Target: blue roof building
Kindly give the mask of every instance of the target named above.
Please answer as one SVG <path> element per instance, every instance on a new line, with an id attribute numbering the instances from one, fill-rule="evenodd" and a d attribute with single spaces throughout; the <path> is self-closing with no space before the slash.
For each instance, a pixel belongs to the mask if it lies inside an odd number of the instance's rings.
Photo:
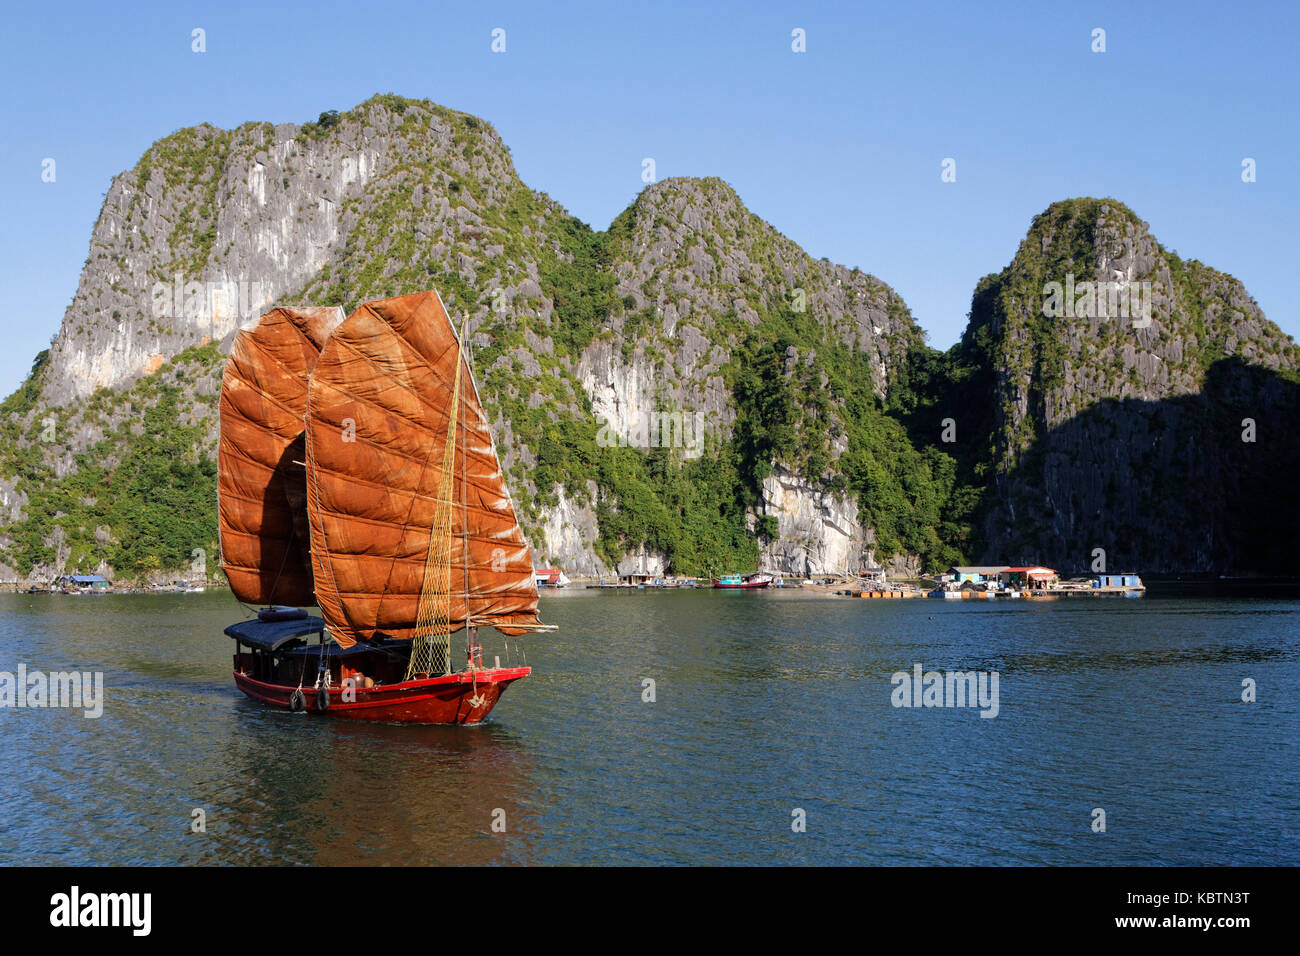
<path id="1" fill-rule="evenodd" d="M 68 576 L 65 580 L 72 585 L 78 588 L 96 590 L 107 590 L 110 586 L 110 582 L 105 578 L 96 574 L 89 575 L 74 575 Z"/>

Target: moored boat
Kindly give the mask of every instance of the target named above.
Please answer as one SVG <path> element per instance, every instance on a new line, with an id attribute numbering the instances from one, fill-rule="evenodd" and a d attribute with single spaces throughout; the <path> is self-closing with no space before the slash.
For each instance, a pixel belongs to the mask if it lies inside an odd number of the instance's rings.
<path id="1" fill-rule="evenodd" d="M 773 582 L 773 577 L 762 572 L 743 576 L 739 575 L 729 575 L 711 578 L 715 589 L 759 589 L 769 587 Z"/>

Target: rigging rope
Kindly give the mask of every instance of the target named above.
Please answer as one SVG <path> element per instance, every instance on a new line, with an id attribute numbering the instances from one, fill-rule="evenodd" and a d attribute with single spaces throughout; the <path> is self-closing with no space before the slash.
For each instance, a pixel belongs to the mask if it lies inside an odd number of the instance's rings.
<path id="1" fill-rule="evenodd" d="M 460 401 L 462 370 L 462 346 L 458 340 L 455 375 L 449 413 L 447 433 L 434 518 L 432 523 L 423 581 L 419 599 L 411 653 L 406 679 L 411 680 L 436 673 L 451 673 L 450 640 L 451 628 L 450 613 L 451 597 L 452 505 L 456 442 L 456 428 L 460 415 Z M 468 610 L 468 592 L 465 604 Z"/>

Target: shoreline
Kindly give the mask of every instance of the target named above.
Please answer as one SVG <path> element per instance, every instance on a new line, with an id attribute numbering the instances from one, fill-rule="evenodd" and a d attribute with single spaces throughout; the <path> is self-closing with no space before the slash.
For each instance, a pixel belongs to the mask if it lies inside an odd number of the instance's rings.
<path id="1" fill-rule="evenodd" d="M 1145 577 L 1145 596 L 1163 597 L 1208 596 L 1222 597 L 1289 596 L 1300 597 L 1300 577 L 1264 576 L 1223 576 L 1211 574 Z M 137 585 L 112 586 L 100 590 L 67 591 L 29 583 L 6 583 L 0 586 L 0 593 L 40 595 L 59 594 L 78 596 L 107 594 L 118 595 L 151 595 L 201 593 L 231 590 L 225 581 L 188 582 L 186 587 Z M 540 587 L 539 596 L 557 592 L 600 591 L 624 592 L 629 591 L 715 590 L 710 583 L 654 585 L 602 582 L 598 577 L 573 578 L 564 588 Z M 770 590 L 799 591 L 831 597 L 859 597 L 845 592 L 855 590 L 852 578 L 836 577 L 833 584 L 803 584 L 804 578 L 793 579 L 781 587 L 772 586 Z M 938 585 L 926 585 L 923 578 L 910 578 L 903 580 L 887 581 L 881 596 L 929 597 L 927 593 Z M 1078 596 L 1076 592 L 1053 590 L 1033 598 Z M 1088 592 L 1077 592 L 1090 596 L 1105 596 Z M 991 599 L 996 592 L 975 592 L 987 593 Z M 827 580 L 830 575 L 815 580 Z"/>

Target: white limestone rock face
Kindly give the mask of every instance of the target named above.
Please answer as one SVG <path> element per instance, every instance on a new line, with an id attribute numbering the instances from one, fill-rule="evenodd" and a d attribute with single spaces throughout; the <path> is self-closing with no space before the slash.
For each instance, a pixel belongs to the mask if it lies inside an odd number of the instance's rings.
<path id="1" fill-rule="evenodd" d="M 642 548 L 636 552 L 628 555 L 618 563 L 616 570 L 618 575 L 640 574 L 645 575 L 661 576 L 665 574 L 667 563 L 664 555 Z"/>
<path id="2" fill-rule="evenodd" d="M 607 566 L 595 553 L 594 546 L 599 534 L 595 513 L 590 504 L 582 503 L 569 496 L 562 484 L 554 488 L 558 499 L 556 506 L 547 510 L 539 540 L 533 547 L 533 558 L 536 567 L 561 567 L 571 578 L 598 577 L 609 573 Z M 587 482 L 588 499 L 593 501 L 597 490 L 594 482 Z"/>
<path id="3" fill-rule="evenodd" d="M 113 179 L 93 230 L 87 262 L 42 374 L 39 400 L 18 424 L 26 431 L 54 410 L 68 419 L 42 458 L 60 479 L 76 471 L 79 455 L 142 411 L 139 403 L 92 414 L 80 411 L 100 388 L 119 394 L 161 369 L 182 390 L 180 423 L 207 421 L 200 454 L 214 456 L 221 369 L 209 352 L 199 352 L 184 372 L 168 365 L 193 346 L 215 343 L 227 353 L 237 330 L 274 305 L 328 304 L 350 295 L 365 300 L 438 286 L 450 310 L 466 317 L 475 349 L 509 344 L 476 373 L 517 505 L 543 498 L 531 482 L 539 451 L 512 433 L 506 402 L 553 417 L 598 416 L 622 442 L 639 448 L 677 447 L 687 459 L 699 457 L 706 442 L 730 437 L 737 411 L 727 382 L 733 350 L 765 315 L 791 309 L 867 357 L 876 394 L 885 395 L 889 372 L 919 335 L 900 297 L 869 274 L 812 258 L 752 213 L 722 180 L 671 179 L 652 184 L 638 197 L 603 266 L 613 281 L 615 303 L 580 354 L 556 348 L 553 291 L 542 266 L 558 254 L 551 230 L 569 221 L 566 212 L 542 194 L 520 203 L 527 193 L 497 132 L 479 119 L 431 104 L 381 95 L 341 115 L 327 128 L 251 122 L 227 131 L 202 123 L 154 143 L 136 166 Z M 855 565 L 862 540 L 855 507 L 805 487 L 780 491 L 791 511 L 773 548 L 779 566 L 829 568 Z M 615 571 L 599 555 L 594 483 L 559 489 L 554 507 L 518 509 L 538 562 L 561 566 L 572 576 L 609 576 Z M 0 474 L 0 513 L 20 520 L 26 497 Z M 664 555 L 635 554 L 621 565 L 650 574 L 665 573 Z"/>
<path id="4" fill-rule="evenodd" d="M 113 179 L 92 234 L 89 253 L 77 291 L 54 342 L 43 398 L 52 405 L 68 404 L 107 386 L 118 387 L 151 372 L 185 348 L 208 342 L 226 343 L 233 330 L 300 291 L 346 257 L 350 226 L 367 218 L 403 179 L 405 164 L 449 166 L 465 136 L 462 122 L 452 112 L 394 112 L 370 101 L 343 117 L 327 136 L 311 136 L 293 124 L 248 123 L 229 131 L 204 124 L 180 131 L 153 145 L 136 166 Z M 468 212 L 416 185 L 404 187 L 409 203 L 427 212 L 416 230 L 422 241 L 445 236 Z M 505 193 L 515 180 L 507 152 L 493 130 L 477 129 L 471 136 L 482 154 L 474 171 Z M 411 118 L 420 119 L 418 147 L 412 147 Z M 459 252 L 472 248 L 467 236 L 460 236 Z M 450 264 L 454 258 L 446 247 L 438 258 Z"/>
<path id="5" fill-rule="evenodd" d="M 591 402 L 593 416 L 603 425 L 607 425 L 612 435 L 627 438 L 634 434 L 639 420 L 655 409 L 656 369 L 640 355 L 635 355 L 630 363 L 625 363 L 617 344 L 607 340 L 592 342 L 583 355 L 578 370 L 578 377 Z"/>
<path id="6" fill-rule="evenodd" d="M 707 354 L 707 361 L 701 361 L 699 332 L 687 326 L 681 342 L 656 340 L 654 359 L 642 345 L 631 350 L 630 357 L 625 357 L 621 343 L 611 338 L 597 338 L 584 351 L 576 368 L 577 378 L 589 398 L 594 419 L 608 441 L 639 448 L 671 447 L 681 449 L 687 458 L 698 458 L 707 436 L 725 436 L 734 421 L 735 411 L 720 368 L 730 356 L 715 346 Z"/>
<path id="7" fill-rule="evenodd" d="M 778 465 L 763 483 L 763 512 L 778 519 L 778 537 L 763 550 L 762 565 L 767 570 L 797 576 L 855 572 L 864 564 L 867 536 L 858 520 L 858 505 L 850 498 L 833 496 L 815 487 L 802 477 Z"/>
<path id="8" fill-rule="evenodd" d="M 204 125 L 172 135 L 149 151 L 138 166 L 114 178 L 93 232 L 87 264 L 53 346 L 45 398 L 55 406 L 86 397 L 101 387 L 120 385 L 155 370 L 185 347 L 228 339 L 231 332 L 303 286 L 337 255 L 341 241 L 340 204 L 363 195 L 371 174 L 388 164 L 383 140 L 364 142 L 359 134 L 321 141 L 296 136 L 299 127 L 249 124 L 227 132 Z M 193 179 L 177 178 L 175 154 L 196 158 Z"/>

